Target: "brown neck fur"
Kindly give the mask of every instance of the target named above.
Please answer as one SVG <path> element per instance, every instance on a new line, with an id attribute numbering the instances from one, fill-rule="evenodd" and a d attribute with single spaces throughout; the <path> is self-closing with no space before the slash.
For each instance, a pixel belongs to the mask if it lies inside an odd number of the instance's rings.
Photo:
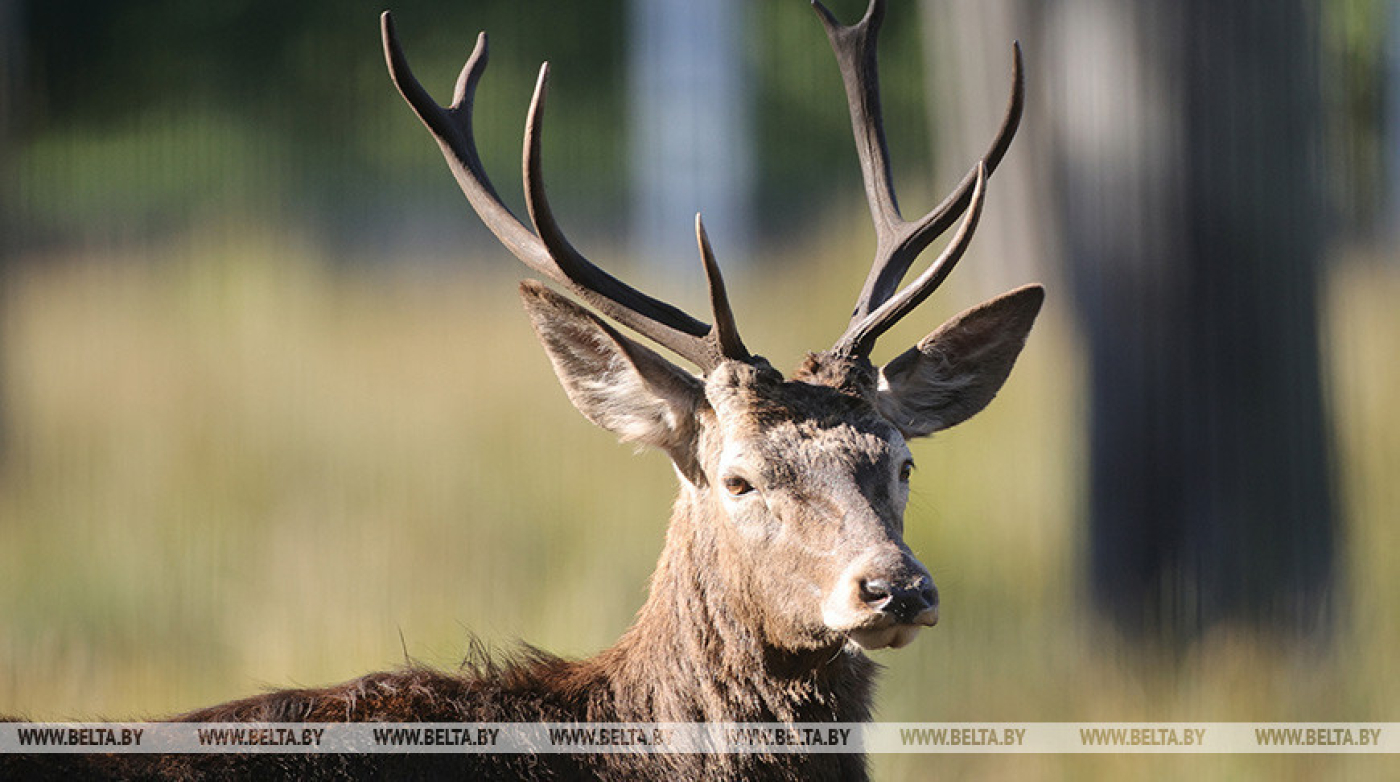
<path id="1" fill-rule="evenodd" d="M 761 602 L 745 594 L 743 573 L 749 568 L 736 552 L 726 551 L 711 530 L 716 521 L 705 511 L 700 493 L 688 486 L 682 490 L 647 600 L 634 624 L 613 648 L 580 665 L 597 668 L 609 682 L 618 719 L 625 721 L 862 721 L 868 718 L 874 664 L 858 652 L 848 652 L 839 641 L 826 640 L 809 649 L 781 649 L 762 636 Z"/>

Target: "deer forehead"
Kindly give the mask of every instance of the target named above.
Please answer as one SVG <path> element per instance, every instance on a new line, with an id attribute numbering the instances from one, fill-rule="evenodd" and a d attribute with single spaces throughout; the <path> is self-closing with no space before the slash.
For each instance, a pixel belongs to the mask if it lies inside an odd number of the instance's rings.
<path id="1" fill-rule="evenodd" d="M 887 425 L 868 426 L 865 420 L 818 420 L 797 417 L 789 419 L 759 423 L 747 416 L 719 423 L 722 436 L 719 463 L 750 462 L 781 462 L 797 467 L 815 468 L 838 465 L 856 466 L 880 463 L 896 464 L 909 454 L 908 447 L 896 429 Z"/>
<path id="2" fill-rule="evenodd" d="M 826 386 L 797 381 L 784 381 L 776 372 L 737 370 L 724 376 L 710 378 L 706 388 L 718 436 L 718 470 L 740 469 L 771 484 L 790 486 L 847 476 L 860 483 L 886 480 L 892 468 L 910 457 L 908 447 L 898 430 L 863 399 Z"/>

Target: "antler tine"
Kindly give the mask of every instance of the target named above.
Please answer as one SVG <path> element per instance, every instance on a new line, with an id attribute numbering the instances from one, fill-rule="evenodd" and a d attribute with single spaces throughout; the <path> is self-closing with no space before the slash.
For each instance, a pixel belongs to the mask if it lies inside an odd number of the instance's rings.
<path id="1" fill-rule="evenodd" d="M 1002 160 L 1016 134 L 1023 113 L 1025 88 L 1022 51 L 1018 40 L 1012 43 L 1012 87 L 999 129 L 987 151 L 977 163 L 973 165 L 951 194 L 918 222 L 927 224 L 935 237 L 945 231 L 966 207 L 975 183 L 977 167 L 984 167 L 989 178 Z"/>
<path id="2" fill-rule="evenodd" d="M 733 312 L 728 300 L 726 288 L 702 221 L 701 215 L 697 213 L 695 221 L 697 240 L 706 274 L 711 305 L 715 318 L 715 324 L 707 337 L 725 357 L 748 362 L 751 356 L 740 338 Z"/>
<path id="3" fill-rule="evenodd" d="M 979 168 L 983 168 L 989 178 L 1008 150 L 1018 128 L 1024 105 L 1024 83 L 1022 54 L 1019 43 L 1013 43 L 1012 88 L 999 130 L 985 154 L 970 169 L 954 190 L 939 204 L 916 222 L 901 224 L 902 233 L 885 262 L 881 263 L 878 254 L 852 317 L 853 323 L 893 296 L 900 282 L 918 255 L 937 237 L 945 232 L 968 206 Z"/>
<path id="4" fill-rule="evenodd" d="M 747 358 L 747 354 L 729 355 L 718 340 L 716 327 L 698 321 L 673 306 L 642 294 L 589 262 L 572 246 L 557 223 L 547 198 L 542 173 L 541 148 L 544 104 L 547 91 L 549 69 L 547 62 L 541 68 L 527 118 L 522 166 L 527 209 L 537 234 L 567 278 L 564 282 L 609 317 L 696 363 L 708 372 L 726 358 Z M 724 320 L 716 309 L 717 321 Z M 712 258 L 706 264 L 707 276 Z M 723 307 L 727 313 L 728 305 L 725 300 Z"/>
<path id="5" fill-rule="evenodd" d="M 485 172 L 478 156 L 470 120 L 475 87 L 488 61 L 487 35 L 482 32 L 457 81 L 452 105 L 447 108 L 440 107 L 424 89 L 413 74 L 399 43 L 391 14 L 386 10 L 381 16 L 381 29 L 387 65 L 392 80 L 400 93 L 437 141 L 456 180 L 476 212 L 501 243 L 530 268 L 545 274 L 550 261 L 543 245 L 510 211 L 500 199 Z"/>
<path id="6" fill-rule="evenodd" d="M 847 96 L 855 140 L 877 240 L 874 262 L 854 308 L 849 329 L 838 344 L 847 345 L 858 325 L 895 296 L 900 283 L 917 256 L 968 208 L 978 175 L 989 176 L 1002 159 L 1018 127 L 1024 103 L 1024 84 L 1019 44 L 1013 47 L 1013 89 L 1002 124 L 989 150 L 945 200 L 918 220 L 908 221 L 901 216 L 896 199 L 880 107 L 876 51 L 877 35 L 885 14 L 885 0 L 871 0 L 864 17 L 854 25 L 842 25 L 819 0 L 812 0 L 836 55 Z"/>
<path id="7" fill-rule="evenodd" d="M 959 260 L 969 245 L 983 208 L 987 168 L 980 163 L 974 170 L 974 184 L 962 222 L 950 243 L 939 256 L 919 277 L 868 315 L 852 324 L 833 349 L 835 354 L 850 356 L 869 356 L 875 342 L 886 331 L 921 303 L 939 286 Z"/>
<path id="8" fill-rule="evenodd" d="M 389 73 L 397 88 L 437 141 L 461 189 L 481 219 L 504 246 L 531 269 L 568 288 L 605 315 L 698 365 L 706 374 L 727 359 L 749 359 L 738 340 L 721 283 L 715 318 L 728 324 L 711 327 L 671 305 L 644 294 L 591 263 L 568 242 L 553 215 L 545 195 L 540 160 L 540 139 L 544 99 L 548 80 L 548 64 L 542 66 L 532 100 L 525 130 L 523 163 L 526 198 L 534 233 L 503 204 L 486 174 L 475 145 L 472 123 L 473 93 L 487 62 L 487 38 L 482 33 L 456 84 L 453 102 L 447 109 L 437 105 L 413 75 L 400 46 L 390 12 L 384 12 L 380 20 Z M 707 276 L 713 262 L 706 260 Z M 735 339 L 722 336 L 732 330 Z"/>

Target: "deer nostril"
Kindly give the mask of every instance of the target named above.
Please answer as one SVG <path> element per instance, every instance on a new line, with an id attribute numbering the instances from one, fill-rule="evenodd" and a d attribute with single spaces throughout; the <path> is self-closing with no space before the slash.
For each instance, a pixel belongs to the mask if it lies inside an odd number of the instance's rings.
<path id="1" fill-rule="evenodd" d="M 893 591 L 892 585 L 884 579 L 874 579 L 866 580 L 862 579 L 859 583 L 860 597 L 863 602 L 870 605 L 877 610 L 881 610 L 890 599 Z"/>
<path id="2" fill-rule="evenodd" d="M 873 610 L 887 614 L 900 623 L 907 623 L 937 604 L 937 593 L 935 588 L 921 578 L 914 587 L 896 586 L 886 579 L 866 579 L 859 582 L 860 599 Z"/>
<path id="3" fill-rule="evenodd" d="M 908 624 L 937 606 L 938 597 L 936 588 L 927 577 L 915 578 L 912 584 L 894 582 L 883 578 L 864 579 L 858 580 L 858 591 L 861 602 L 869 609 L 889 617 L 899 624 Z"/>

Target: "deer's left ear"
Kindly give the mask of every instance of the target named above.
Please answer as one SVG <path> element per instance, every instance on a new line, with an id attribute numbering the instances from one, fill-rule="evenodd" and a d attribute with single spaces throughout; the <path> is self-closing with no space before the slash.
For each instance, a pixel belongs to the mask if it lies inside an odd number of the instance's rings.
<path id="1" fill-rule="evenodd" d="M 1043 287 L 1031 284 L 1002 295 L 955 316 L 910 349 L 881 368 L 876 403 L 879 411 L 899 428 L 906 438 L 919 437 L 957 425 L 983 409 L 994 397 L 1007 378 L 1025 342 L 1044 299 Z"/>

